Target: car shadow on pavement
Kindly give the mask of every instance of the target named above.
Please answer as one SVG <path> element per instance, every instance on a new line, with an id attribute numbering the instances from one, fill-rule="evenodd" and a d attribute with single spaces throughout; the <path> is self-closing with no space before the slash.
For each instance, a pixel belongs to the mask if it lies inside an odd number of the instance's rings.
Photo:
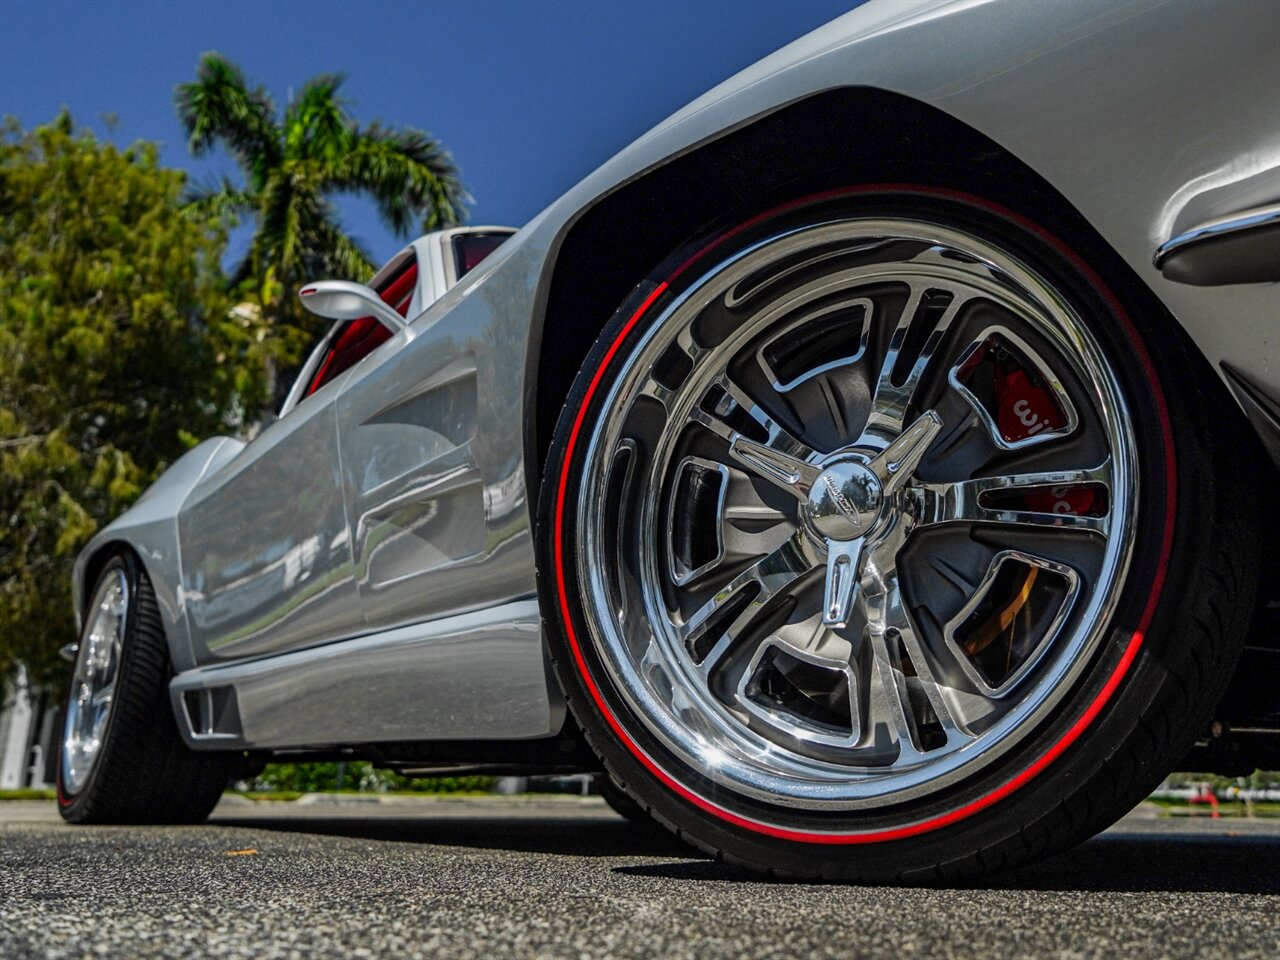
<path id="1" fill-rule="evenodd" d="M 1099 836 L 1057 856 L 996 878 L 982 885 L 990 889 L 1059 892 L 1072 891 L 1238 893 L 1280 895 L 1280 837 L 1251 835 L 1201 836 L 1161 835 L 1115 831 Z"/>
<path id="2" fill-rule="evenodd" d="M 218 826 L 353 838 L 369 840 L 586 857 L 619 857 L 628 856 L 698 858 L 704 856 L 656 824 L 634 823 L 620 819 L 553 817 L 415 817 L 372 817 L 364 820 L 348 817 L 287 819 L 272 817 L 219 817 L 211 823 Z"/>
<path id="3" fill-rule="evenodd" d="M 1112 832 L 1094 838 L 1077 847 L 1043 861 L 964 885 L 968 889 L 1039 892 L 1157 892 L 1258 894 L 1280 896 L 1280 836 L 1186 836 Z M 616 867 L 617 872 L 630 875 L 695 881 L 778 882 L 723 863 L 705 861 Z"/>
<path id="4" fill-rule="evenodd" d="M 774 883 L 778 880 L 708 858 L 658 826 L 596 817 L 383 817 L 337 818 L 218 817 L 216 826 L 352 838 L 376 841 L 594 858 L 657 858 L 664 862 L 619 865 L 612 869 L 620 875 L 684 881 Z M 1075 848 L 1041 862 L 967 885 L 971 889 L 1041 892 L 1170 892 L 1280 895 L 1280 835 L 1192 835 L 1146 829 L 1135 833 L 1114 829 Z"/>

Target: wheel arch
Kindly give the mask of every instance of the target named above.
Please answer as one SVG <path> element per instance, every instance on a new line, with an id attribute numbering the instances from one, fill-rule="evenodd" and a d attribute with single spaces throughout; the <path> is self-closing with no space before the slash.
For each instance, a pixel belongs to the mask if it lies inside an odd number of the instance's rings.
<path id="1" fill-rule="evenodd" d="M 79 587 L 75 611 L 78 625 L 82 625 L 94 586 L 104 567 L 116 555 L 129 554 L 146 570 L 146 565 L 133 545 L 123 539 L 112 539 L 98 545 L 85 557 L 79 580 Z"/>
<path id="2" fill-rule="evenodd" d="M 551 268 L 542 275 L 529 335 L 525 377 L 525 410 L 532 411 L 524 437 L 530 502 L 537 502 L 550 444 L 563 404 L 590 349 L 615 309 L 653 268 L 688 239 L 738 211 L 861 182 L 885 181 L 935 184 L 984 195 L 1014 210 L 1034 202 L 1042 220 L 1053 220 L 1058 235 L 1088 259 L 1104 259 L 1118 294 L 1164 317 L 1183 344 L 1205 390 L 1215 398 L 1215 406 L 1249 444 L 1257 441 L 1242 411 L 1177 317 L 1064 195 L 1024 161 L 980 131 L 936 107 L 905 95 L 870 86 L 842 86 L 821 91 L 784 105 L 677 153 L 597 198 L 568 223 L 552 244 Z M 1259 596 L 1253 636 L 1266 634 L 1265 596 Z M 1280 475 L 1262 458 L 1262 469 L 1273 478 Z M 1280 571 L 1279 558 L 1268 560 L 1268 568 Z"/>
<path id="3" fill-rule="evenodd" d="M 73 604 L 77 636 L 83 627 L 94 586 L 107 563 L 116 556 L 128 555 L 152 583 L 160 605 L 171 663 L 177 671 L 187 666 L 181 645 L 183 624 L 170 598 L 174 591 L 170 587 L 171 577 L 166 578 L 156 566 L 163 563 L 149 557 L 144 543 L 136 542 L 118 533 L 110 532 L 99 541 L 93 541 L 77 561 L 73 575 Z"/>
<path id="4" fill-rule="evenodd" d="M 734 211 L 863 182 L 920 182 L 980 193 L 1013 208 L 1030 200 L 1050 212 L 1061 233 L 1080 249 L 1111 259 L 1154 302 L 1156 297 L 1070 203 L 1051 184 L 1014 155 L 977 130 L 937 108 L 907 96 L 874 87 L 850 86 L 828 89 L 794 101 L 678 153 L 598 198 L 569 223 L 554 243 L 553 267 L 542 279 L 543 292 L 530 331 L 526 378 L 526 409 L 533 411 L 525 441 L 531 496 L 535 498 L 560 409 L 593 342 L 618 305 L 669 252 Z"/>
<path id="5" fill-rule="evenodd" d="M 80 570 L 77 580 L 77 592 L 75 596 L 75 612 L 78 631 L 83 625 L 95 585 L 103 570 L 112 559 L 118 556 L 127 556 L 138 566 L 152 583 L 156 582 L 155 572 L 150 568 L 144 551 L 128 539 L 116 536 L 94 544 L 80 562 Z M 171 661 L 173 657 L 172 641 L 170 641 Z"/>

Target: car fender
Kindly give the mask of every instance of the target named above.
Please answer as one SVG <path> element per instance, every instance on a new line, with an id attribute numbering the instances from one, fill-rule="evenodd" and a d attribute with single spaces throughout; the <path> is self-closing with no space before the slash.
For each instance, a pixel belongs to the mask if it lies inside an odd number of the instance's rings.
<path id="1" fill-rule="evenodd" d="M 234 458 L 244 447 L 244 442 L 226 437 L 215 437 L 201 443 L 180 457 L 162 475 L 130 508 L 95 534 L 78 555 L 73 571 L 72 592 L 77 631 L 81 630 L 85 602 L 100 560 L 119 547 L 127 547 L 137 554 L 153 585 L 175 669 L 180 671 L 194 666 L 181 587 L 181 569 L 178 536 L 178 513 L 193 489 L 204 476 Z"/>

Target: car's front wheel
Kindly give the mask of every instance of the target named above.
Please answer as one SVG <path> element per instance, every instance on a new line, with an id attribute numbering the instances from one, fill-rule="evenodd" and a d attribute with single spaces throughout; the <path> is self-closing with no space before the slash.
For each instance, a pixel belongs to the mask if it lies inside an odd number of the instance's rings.
<path id="1" fill-rule="evenodd" d="M 1125 307 L 1091 266 L 1042 228 L 978 198 L 926 189 L 872 188 L 787 204 L 677 251 L 619 309 L 587 359 L 555 432 L 541 503 L 540 551 L 551 646 L 572 710 L 616 780 L 656 816 L 702 846 L 741 863 L 792 875 L 879 880 L 969 875 L 1074 842 L 1116 819 L 1178 760 L 1221 693 L 1247 621 L 1255 544 L 1241 517 L 1239 493 L 1218 478 L 1227 450 L 1208 417 L 1201 379 L 1163 318 Z"/>
<path id="2" fill-rule="evenodd" d="M 170 659 L 153 587 L 134 555 L 124 553 L 112 557 L 100 572 L 87 607 L 64 710 L 63 734 L 57 772 L 57 795 L 61 816 L 73 823 L 192 823 L 204 820 L 218 801 L 231 773 L 230 759 L 217 754 L 200 754 L 189 749 L 181 739 L 169 700 Z"/>

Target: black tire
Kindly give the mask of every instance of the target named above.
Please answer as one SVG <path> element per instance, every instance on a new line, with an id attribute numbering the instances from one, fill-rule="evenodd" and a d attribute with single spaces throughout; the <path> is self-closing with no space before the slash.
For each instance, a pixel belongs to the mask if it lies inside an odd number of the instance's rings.
<path id="1" fill-rule="evenodd" d="M 634 823 L 643 824 L 652 824 L 653 820 L 639 803 L 623 789 L 615 784 L 607 775 L 600 775 L 595 778 L 597 788 L 601 796 L 612 810 L 625 819 Z"/>
<path id="2" fill-rule="evenodd" d="M 151 583 L 134 555 L 122 552 L 105 564 L 89 596 L 105 578 L 123 571 L 129 590 L 121 657 L 115 689 L 99 754 L 82 786 L 71 794 L 64 784 L 64 763 L 60 755 L 57 770 L 59 812 L 66 821 L 79 824 L 170 824 L 203 822 L 218 802 L 232 772 L 233 757 L 195 752 L 185 745 L 178 730 L 169 698 L 168 683 L 173 674 L 165 636 Z"/>
<path id="3" fill-rule="evenodd" d="M 896 185 L 866 188 L 789 203 L 692 242 L 657 268 L 618 309 L 589 353 L 559 419 L 545 469 L 538 514 L 539 574 L 549 647 L 572 713 L 612 776 L 657 820 L 716 857 L 781 876 L 866 882 L 920 883 L 968 879 L 1065 849 L 1111 824 L 1157 786 L 1201 733 L 1234 668 L 1253 605 L 1259 543 L 1244 510 L 1255 498 L 1261 470 L 1254 445 L 1229 400 L 1174 323 L 1109 250 L 1074 229 L 1075 250 L 1023 215 L 969 194 Z M 582 604 L 585 588 L 573 556 L 586 445 L 574 439 L 608 413 L 603 402 L 624 358 L 666 306 L 697 280 L 704 261 L 721 262 L 774 231 L 835 216 L 919 216 L 985 237 L 1050 279 L 1086 320 L 1119 378 L 1131 406 L 1140 467 L 1135 549 L 1102 643 L 1053 713 L 992 764 L 934 793 L 877 808 L 820 815 L 743 798 L 679 757 L 650 730 L 612 680 Z"/>

